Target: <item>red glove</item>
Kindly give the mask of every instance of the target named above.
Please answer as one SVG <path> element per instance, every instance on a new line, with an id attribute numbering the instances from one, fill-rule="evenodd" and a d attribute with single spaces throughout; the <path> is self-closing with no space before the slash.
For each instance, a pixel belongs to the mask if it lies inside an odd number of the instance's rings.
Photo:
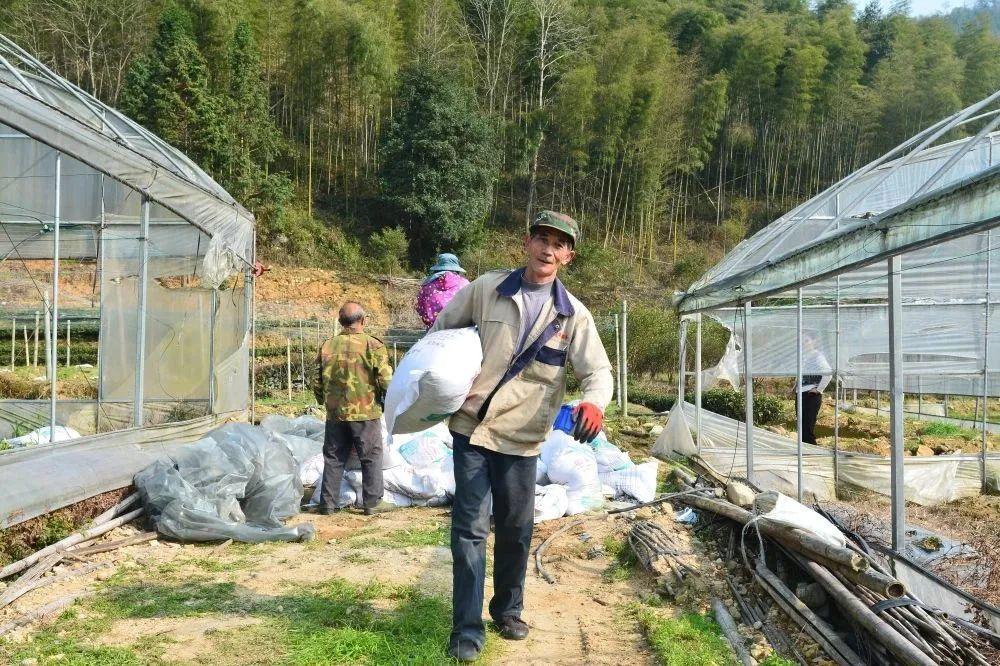
<path id="1" fill-rule="evenodd" d="M 585 443 L 591 443 L 601 431 L 603 427 L 603 412 L 595 405 L 591 403 L 582 402 L 574 409 L 573 414 L 575 425 L 573 436 L 576 440 Z"/>

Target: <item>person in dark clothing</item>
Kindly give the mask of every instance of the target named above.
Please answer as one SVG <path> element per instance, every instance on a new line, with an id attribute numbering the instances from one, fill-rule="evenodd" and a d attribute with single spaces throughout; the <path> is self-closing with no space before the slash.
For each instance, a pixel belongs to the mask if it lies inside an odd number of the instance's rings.
<path id="1" fill-rule="evenodd" d="M 801 401 L 802 419 L 802 433 L 801 440 L 805 443 L 816 444 L 815 427 L 822 404 L 822 398 L 823 392 L 832 379 L 833 370 L 825 356 L 819 348 L 814 337 L 805 336 L 803 346 L 803 371 L 801 386 L 796 388 L 797 400 Z"/>

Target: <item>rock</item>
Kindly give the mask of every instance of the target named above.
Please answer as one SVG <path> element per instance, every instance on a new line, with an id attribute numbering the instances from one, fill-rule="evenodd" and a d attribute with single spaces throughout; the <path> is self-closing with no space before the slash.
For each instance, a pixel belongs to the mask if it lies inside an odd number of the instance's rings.
<path id="1" fill-rule="evenodd" d="M 737 481 L 730 481 L 726 486 L 725 492 L 729 501 L 743 508 L 752 508 L 755 497 L 754 491 L 745 484 Z"/>
<path id="2" fill-rule="evenodd" d="M 20 666 L 37 666 L 38 660 L 34 658 L 26 658 L 20 661 Z"/>
<path id="3" fill-rule="evenodd" d="M 827 595 L 824 589 L 817 583 L 813 582 L 808 584 L 800 583 L 795 587 L 795 594 L 809 609 L 816 610 L 822 607 L 827 601 Z"/>
<path id="4" fill-rule="evenodd" d="M 931 448 L 925 445 L 920 445 L 916 451 L 916 456 L 935 456 L 935 451 Z"/>
<path id="5" fill-rule="evenodd" d="M 650 430 L 650 436 L 657 437 L 663 432 L 664 428 L 662 425 L 657 424 L 652 426 Z"/>
<path id="6" fill-rule="evenodd" d="M 8 583 L 0 581 L 0 592 L 1 592 L 7 589 L 8 585 Z"/>
<path id="7" fill-rule="evenodd" d="M 103 569 L 98 571 L 95 576 L 98 581 L 104 581 L 108 580 L 112 576 L 114 572 L 110 569 Z"/>
<path id="8" fill-rule="evenodd" d="M 637 510 L 634 517 L 638 520 L 648 520 L 652 519 L 653 515 L 653 511 L 651 507 L 644 507 L 644 508 Z"/>

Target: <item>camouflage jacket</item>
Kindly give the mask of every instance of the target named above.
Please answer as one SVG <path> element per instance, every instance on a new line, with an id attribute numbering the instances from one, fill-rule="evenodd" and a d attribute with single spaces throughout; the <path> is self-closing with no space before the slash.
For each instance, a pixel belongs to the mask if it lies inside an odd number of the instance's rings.
<path id="1" fill-rule="evenodd" d="M 382 415 L 382 404 L 392 373 L 386 348 L 381 340 L 365 333 L 354 333 L 345 331 L 323 343 L 317 358 L 317 369 L 312 388 L 317 401 L 326 407 L 328 420 L 349 421 L 361 421 L 377 419 Z"/>

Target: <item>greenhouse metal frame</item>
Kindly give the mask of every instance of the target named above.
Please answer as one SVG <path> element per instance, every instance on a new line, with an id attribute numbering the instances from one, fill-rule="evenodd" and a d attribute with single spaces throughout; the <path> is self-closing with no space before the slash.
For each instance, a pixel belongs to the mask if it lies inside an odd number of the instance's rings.
<path id="1" fill-rule="evenodd" d="M 223 419 L 244 415 L 251 404 L 249 386 L 253 315 L 254 217 L 184 154 L 129 118 L 62 78 L 6 37 L 0 34 L 0 266 L 4 272 L 0 327 L 10 327 L 10 371 L 14 372 L 24 342 L 24 365 L 30 365 L 29 320 L 42 312 L 46 334 L 44 370 L 48 385 L 46 400 L 0 400 L 0 439 L 15 439 L 18 430 L 42 428 L 37 447 L 0 452 L 0 475 L 7 499 L 0 509 L 17 508 L 19 519 L 106 490 L 148 457 L 136 442 L 162 442 L 195 437 Z M 61 322 L 98 322 L 95 396 L 80 400 L 58 398 Z M 38 469 L 51 470 L 56 460 L 68 469 L 67 488 L 58 498 L 37 499 L 30 464 L 45 459 Z M 71 426 L 86 437 L 72 442 L 55 442 L 57 426 Z M 99 462 L 90 452 L 107 449 L 114 442 L 116 462 Z M 84 467 L 95 476 L 91 481 L 72 480 Z M 34 324 L 36 358 L 41 325 Z M 120 436 L 122 429 L 137 433 L 131 437 Z M 70 333 L 62 339 L 68 353 Z M 92 287 L 80 282 L 92 278 Z"/>
<path id="2" fill-rule="evenodd" d="M 1000 474 L 1000 455 L 987 452 L 988 398 L 1000 396 L 1000 315 L 994 254 L 1000 251 L 993 229 L 1000 224 L 1000 97 L 1000 91 L 942 120 L 800 205 L 740 244 L 674 301 L 681 315 L 680 396 L 685 395 L 685 375 L 694 374 L 695 404 L 677 403 L 688 441 L 687 418 L 694 420 L 695 440 L 688 445 L 674 443 L 672 449 L 681 453 L 714 451 L 715 462 L 743 468 L 747 479 L 804 497 L 804 491 L 818 498 L 844 480 L 891 496 L 893 549 L 903 551 L 906 498 L 928 504 L 996 488 Z M 834 375 L 834 451 L 803 443 L 801 401 L 797 401 L 795 442 L 753 427 L 753 377 L 793 377 Z M 967 395 L 983 399 L 980 454 L 904 458 L 904 391 L 920 394 Z M 842 398 L 849 389 L 889 389 L 890 454 L 888 460 L 839 451 Z M 733 331 L 731 346 L 713 375 L 726 377 L 735 385 L 743 375 L 746 415 L 741 423 L 702 410 L 702 316 L 709 316 Z M 695 372 L 685 372 L 687 326 L 695 322 Z M 736 460 L 742 444 L 745 460 Z"/>

